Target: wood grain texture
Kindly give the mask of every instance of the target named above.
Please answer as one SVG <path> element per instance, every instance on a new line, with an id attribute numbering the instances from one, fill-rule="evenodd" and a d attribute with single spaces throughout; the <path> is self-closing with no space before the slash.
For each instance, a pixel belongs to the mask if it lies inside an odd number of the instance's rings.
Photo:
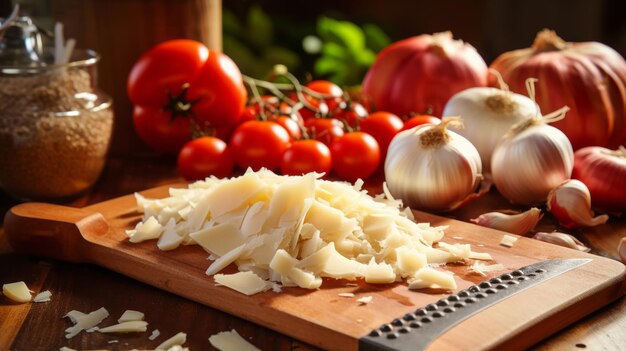
<path id="1" fill-rule="evenodd" d="M 12 208 L 5 217 L 5 229 L 13 246 L 22 252 L 72 261 L 93 263 L 162 289 L 240 317 L 325 349 L 338 350 L 357 350 L 359 339 L 381 325 L 446 296 L 449 292 L 426 293 L 410 291 L 404 283 L 374 286 L 358 282 L 357 287 L 342 280 L 325 280 L 321 289 L 314 291 L 286 287 L 281 294 L 268 292 L 247 296 L 217 285 L 203 273 L 207 269 L 206 252 L 197 246 L 185 246 L 169 252 L 158 251 L 153 240 L 137 244 L 129 243 L 123 230 L 131 229 L 140 218 L 133 194 L 78 209 L 39 203 L 25 203 Z M 582 253 L 522 237 L 511 249 L 498 245 L 504 233 L 463 222 L 416 211 L 416 220 L 447 226 L 445 241 L 485 245 L 479 250 L 489 252 L 506 270 L 489 274 L 485 277 L 477 277 L 462 265 L 449 265 L 446 269 L 454 272 L 459 289 L 467 288 L 477 282 L 539 261 L 558 258 L 579 257 L 593 258 L 589 263 L 518 294 L 469 319 L 445 334 L 431 345 L 430 350 L 491 349 L 507 345 L 515 349 L 525 348 L 589 313 L 613 301 L 624 293 L 625 266 L 616 261 Z M 154 198 L 166 196 L 169 186 L 143 191 L 144 196 Z M 356 298 L 372 295 L 375 301 L 365 307 L 356 303 Z M 355 299 L 341 298 L 338 293 L 355 292 Z M 236 267 L 230 267 L 226 272 L 236 272 Z"/>
<path id="2" fill-rule="evenodd" d="M 115 335 L 105 340 L 120 339 L 120 344 L 90 343 L 94 334 L 65 341 L 62 331 L 71 324 L 60 317 L 72 308 L 89 311 L 105 306 L 113 313 L 105 322 L 112 325 L 124 309 L 134 309 L 146 312 L 146 318 L 150 322 L 149 331 L 157 327 L 165 337 L 183 331 L 188 333 L 188 345 L 193 350 L 214 350 L 207 342 L 208 336 L 219 331 L 235 329 L 263 350 L 291 350 L 312 351 L 318 348 L 259 325 L 147 285 L 111 271 L 87 264 L 70 264 L 33 258 L 20 254 L 11 254 L 4 231 L 0 227 L 0 282 L 16 280 L 34 281 L 31 274 L 44 280 L 43 288 L 53 291 L 53 301 L 47 304 L 34 305 L 22 322 L 14 317 L 13 310 L 24 308 L 20 305 L 7 305 L 0 298 L 0 349 L 20 350 L 55 349 L 65 345 L 76 348 L 86 347 L 125 350 L 133 348 L 149 349 L 165 339 L 161 337 L 151 344 L 147 338 L 149 333 L 138 335 Z M 76 198 L 59 200 L 59 203 L 74 207 L 82 207 L 147 188 L 182 181 L 176 173 L 175 158 L 123 156 L 110 158 L 100 179 L 92 190 Z M 618 350 L 626 341 L 626 298 L 621 299 L 529 348 L 543 350 L 583 350 L 576 344 L 585 345 L 587 350 Z M 610 229 L 604 226 L 570 232 L 591 246 L 592 252 L 611 257 L 617 257 L 616 247 L 609 246 L 610 241 L 626 236 L 626 218 L 613 218 L 609 220 Z M 485 212 L 512 207 L 494 191 L 461 209 L 445 216 L 466 220 Z M 0 192 L 0 220 L 8 209 L 18 203 Z M 558 228 L 548 214 L 540 223 L 547 232 Z M 368 184 L 374 190 L 379 188 L 375 180 Z M 45 330 L 33 338 L 32 331 Z M 128 340 L 137 337 L 133 344 L 128 344 Z M 600 247 L 593 247 L 592 242 L 600 243 Z M 36 348 L 34 344 L 50 346 Z M 596 241 L 590 241 L 585 237 L 593 237 Z M 51 309 L 51 304 L 61 304 Z M 13 344 L 4 343 L 14 339 Z M 49 272 L 42 270 L 42 264 Z"/>

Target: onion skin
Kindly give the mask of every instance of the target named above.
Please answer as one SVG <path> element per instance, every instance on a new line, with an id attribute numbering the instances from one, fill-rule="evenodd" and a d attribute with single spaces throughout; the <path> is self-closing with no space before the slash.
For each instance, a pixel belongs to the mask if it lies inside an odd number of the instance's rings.
<path id="1" fill-rule="evenodd" d="M 391 112 L 399 116 L 404 116 L 413 113 L 427 114 L 441 116 L 445 103 L 452 95 L 467 88 L 487 85 L 487 65 L 475 48 L 459 40 L 453 40 L 450 31 L 431 35 L 426 34 L 413 37 L 396 42 L 382 50 L 368 72 L 363 82 L 363 93 L 367 100 L 373 102 L 377 109 Z"/>
<path id="2" fill-rule="evenodd" d="M 572 174 L 572 178 L 577 179 L 584 183 L 587 187 L 591 195 L 592 207 L 611 213 L 619 213 L 626 212 L 626 151 L 623 147 L 618 150 L 611 150 L 604 147 L 587 147 L 576 151 L 574 155 L 574 166 Z"/>
<path id="3" fill-rule="evenodd" d="M 566 119 L 552 124 L 567 135 L 575 150 L 588 146 L 616 147 L 626 142 L 626 61 L 612 48 L 597 42 L 583 42 L 577 43 L 565 42 L 552 31 L 545 30 L 537 34 L 533 47 L 507 52 L 499 56 L 489 67 L 500 72 L 512 91 L 522 94 L 526 91 L 525 82 L 527 78 L 538 78 L 536 100 L 542 111 L 553 111 L 563 106 L 569 106 L 570 110 Z M 497 82 L 493 80 L 490 85 L 497 86 Z"/>

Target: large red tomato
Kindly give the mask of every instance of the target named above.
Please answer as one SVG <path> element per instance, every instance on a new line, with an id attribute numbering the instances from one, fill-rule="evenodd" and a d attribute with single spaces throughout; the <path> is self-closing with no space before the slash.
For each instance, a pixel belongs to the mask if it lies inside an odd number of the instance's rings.
<path id="1" fill-rule="evenodd" d="M 134 112 L 135 129 L 142 140 L 157 151 L 172 153 L 176 153 L 191 136 L 189 125 L 192 121 L 202 126 L 220 127 L 231 126 L 237 122 L 244 108 L 247 95 L 240 71 L 232 60 L 222 53 L 209 50 L 202 43 L 191 40 L 170 40 L 157 45 L 142 55 L 131 70 L 127 84 L 128 95 L 135 107 Z M 186 128 L 188 135 L 187 139 L 179 137 L 185 133 Z M 176 121 L 179 119 L 190 120 L 185 123 Z"/>

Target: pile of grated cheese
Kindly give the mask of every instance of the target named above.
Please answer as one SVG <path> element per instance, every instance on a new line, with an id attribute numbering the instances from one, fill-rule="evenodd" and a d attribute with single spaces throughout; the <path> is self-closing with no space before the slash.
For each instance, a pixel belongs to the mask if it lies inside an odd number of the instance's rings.
<path id="1" fill-rule="evenodd" d="M 427 223 L 415 223 L 411 210 L 403 207 L 401 201 L 394 199 L 384 186 L 384 193 L 373 197 L 361 188 L 364 182 L 349 183 L 323 180 L 321 174 L 311 173 L 301 176 L 282 176 L 267 170 L 253 171 L 249 170 L 241 176 L 227 179 L 210 178 L 190 184 L 187 188 L 170 188 L 168 197 L 161 199 L 148 199 L 136 193 L 138 209 L 143 212 L 143 219 L 131 230 L 127 230 L 129 241 L 135 243 L 158 238 L 157 247 L 162 250 L 172 250 L 181 245 L 197 244 L 207 251 L 212 262 L 206 271 L 207 275 L 213 275 L 216 282 L 249 295 L 270 289 L 280 292 L 280 286 L 297 286 L 309 289 L 320 288 L 323 277 L 352 280 L 363 279 L 368 283 L 390 283 L 407 279 L 410 288 L 433 287 L 456 290 L 456 284 L 452 274 L 432 268 L 437 265 L 469 259 L 492 259 L 488 254 L 473 252 L 469 244 L 448 244 L 441 242 L 445 227 L 434 227 Z M 234 262 L 241 272 L 234 274 L 215 274 Z"/>

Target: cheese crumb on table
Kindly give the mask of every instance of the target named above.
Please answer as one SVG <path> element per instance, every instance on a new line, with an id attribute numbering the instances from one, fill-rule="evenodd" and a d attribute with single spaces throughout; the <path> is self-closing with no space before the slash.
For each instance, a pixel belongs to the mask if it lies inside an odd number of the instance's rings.
<path id="1" fill-rule="evenodd" d="M 98 332 L 103 333 L 123 333 L 142 332 L 146 332 L 148 323 L 145 321 L 139 321 L 133 320 L 135 321 L 128 321 L 98 329 Z"/>
<path id="2" fill-rule="evenodd" d="M 67 334 L 66 334 L 65 338 L 69 339 L 77 335 L 80 331 L 92 328 L 98 325 L 103 320 L 109 316 L 108 311 L 103 307 L 88 314 L 83 313 L 70 311 L 65 315 L 75 322 L 74 326 L 70 327 L 65 330 Z"/>
<path id="3" fill-rule="evenodd" d="M 351 298 L 355 296 L 354 293 L 338 293 L 337 295 L 341 297 Z"/>
<path id="4" fill-rule="evenodd" d="M 37 294 L 33 299 L 33 302 L 38 303 L 47 302 L 51 301 L 51 299 L 52 293 L 48 290 L 47 290 Z"/>
<path id="5" fill-rule="evenodd" d="M 358 299 L 357 300 L 358 303 L 362 305 L 368 304 L 372 302 L 373 298 L 372 296 L 365 296 Z"/>
<path id="6" fill-rule="evenodd" d="M 130 310 L 126 310 L 126 312 L 125 310 L 119 319 L 118 318 L 118 323 L 120 323 L 130 321 L 140 321 L 144 319 L 144 313 L 138 311 Z"/>
<path id="7" fill-rule="evenodd" d="M 154 329 L 156 330 L 153 330 L 151 334 L 148 338 L 148 339 L 152 341 L 153 340 L 154 340 L 160 335 L 160 331 L 158 329 Z"/>
<path id="8" fill-rule="evenodd" d="M 221 351 L 262 351 L 253 345 L 243 338 L 234 330 L 229 331 L 224 331 L 216 334 L 209 337 L 209 341 L 213 347 Z"/>
<path id="9" fill-rule="evenodd" d="M 31 301 L 32 297 L 27 285 L 22 281 L 12 283 L 4 284 L 3 283 L 3 287 L 2 291 L 5 296 L 11 300 L 19 303 L 23 303 Z"/>
<path id="10" fill-rule="evenodd" d="M 176 346 L 180 346 L 186 342 L 186 333 L 180 332 L 166 340 L 154 349 L 157 350 L 168 350 L 173 347 Z"/>

